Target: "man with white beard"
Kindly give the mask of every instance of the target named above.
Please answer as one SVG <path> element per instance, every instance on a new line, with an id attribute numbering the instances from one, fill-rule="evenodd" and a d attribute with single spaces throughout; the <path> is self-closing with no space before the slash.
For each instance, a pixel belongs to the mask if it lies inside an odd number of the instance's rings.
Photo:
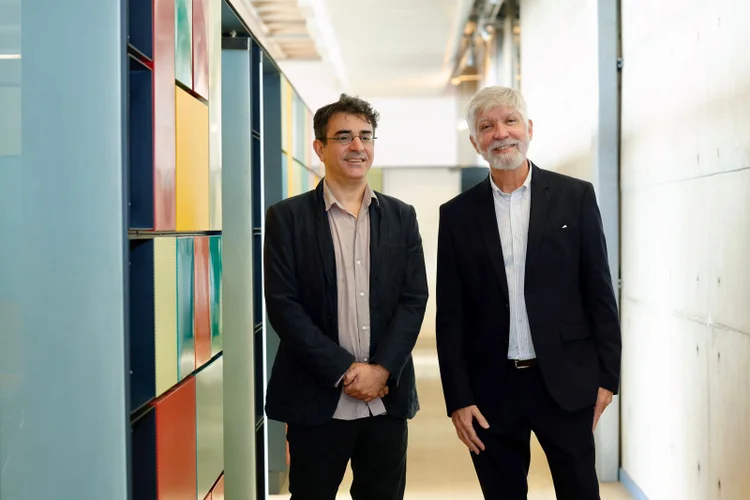
<path id="1" fill-rule="evenodd" d="M 621 350 L 619 317 L 608 263 L 606 243 L 593 187 L 590 183 L 539 168 L 526 157 L 534 131 L 523 96 L 512 88 L 491 87 L 481 90 L 470 102 L 467 117 L 473 146 L 491 166 L 487 179 L 441 206 L 438 244 L 436 329 L 442 384 L 448 413 L 462 442 L 469 448 L 485 498 L 508 500 L 526 499 L 530 452 L 530 432 L 534 431 L 548 459 L 558 499 L 583 500 L 599 499 L 593 432 L 601 415 L 619 389 Z"/>

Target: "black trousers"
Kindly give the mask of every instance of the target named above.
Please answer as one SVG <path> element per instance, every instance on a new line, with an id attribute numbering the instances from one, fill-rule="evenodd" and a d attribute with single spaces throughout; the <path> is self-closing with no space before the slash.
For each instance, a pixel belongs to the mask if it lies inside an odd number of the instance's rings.
<path id="1" fill-rule="evenodd" d="M 290 484 L 291 500 L 334 500 L 350 459 L 352 464 L 353 480 L 350 492 L 353 500 L 403 500 L 405 485 L 408 430 L 406 420 L 385 415 L 350 421 L 335 420 L 320 426 L 288 425 L 287 437 L 290 451 Z"/>
<path id="2" fill-rule="evenodd" d="M 599 500 L 599 487 L 595 467 L 595 448 L 592 428 L 594 411 L 593 407 L 574 413 L 566 412 L 549 395 L 538 367 L 518 369 L 508 365 L 509 375 L 508 393 L 503 395 L 503 409 L 496 415 L 485 415 L 490 425 L 486 431 L 475 422 L 474 426 L 486 449 L 478 455 L 470 454 L 486 500 L 526 500 L 528 491 L 527 478 L 530 464 L 530 432 L 535 433 L 547 457 L 558 500 Z"/>

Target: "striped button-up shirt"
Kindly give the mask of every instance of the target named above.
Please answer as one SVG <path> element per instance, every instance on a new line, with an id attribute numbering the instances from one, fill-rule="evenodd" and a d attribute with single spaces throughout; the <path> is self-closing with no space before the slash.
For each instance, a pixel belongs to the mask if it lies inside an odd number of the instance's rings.
<path id="1" fill-rule="evenodd" d="M 372 202 L 378 200 L 368 184 L 357 218 L 351 213 L 337 200 L 324 180 L 324 198 L 333 240 L 336 266 L 339 344 L 355 357 L 356 362 L 368 363 L 370 347 L 370 298 L 369 294 L 370 274 L 370 221 L 369 208 Z M 351 420 L 387 413 L 384 404 L 379 397 L 368 403 L 349 396 L 342 390 L 338 405 L 333 418 L 341 420 Z"/>
<path id="2" fill-rule="evenodd" d="M 501 241 L 508 286 L 510 316 L 508 358 L 521 360 L 532 359 L 536 357 L 531 335 L 524 294 L 526 259 L 531 202 L 531 167 L 522 186 L 509 194 L 501 191 L 490 177 L 493 193 L 495 212 Z"/>

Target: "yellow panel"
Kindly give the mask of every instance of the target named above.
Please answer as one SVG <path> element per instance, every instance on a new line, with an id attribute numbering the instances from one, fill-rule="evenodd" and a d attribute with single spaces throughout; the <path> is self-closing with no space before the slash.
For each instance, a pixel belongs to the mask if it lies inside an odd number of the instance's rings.
<path id="1" fill-rule="evenodd" d="M 155 238 L 154 243 L 154 281 L 155 291 L 154 295 L 155 311 L 155 354 L 156 376 L 156 396 L 161 395 L 175 385 L 178 381 L 177 330 L 177 279 L 176 238 Z"/>
<path id="2" fill-rule="evenodd" d="M 176 87 L 176 213 L 176 231 L 201 231 L 210 229 L 209 216 L 209 117 L 208 106 L 194 98 L 180 88 Z"/>
<path id="3" fill-rule="evenodd" d="M 287 189 L 289 197 L 299 194 L 299 186 L 297 180 L 297 171 L 299 168 L 293 159 L 293 155 L 291 153 L 287 153 Z"/>

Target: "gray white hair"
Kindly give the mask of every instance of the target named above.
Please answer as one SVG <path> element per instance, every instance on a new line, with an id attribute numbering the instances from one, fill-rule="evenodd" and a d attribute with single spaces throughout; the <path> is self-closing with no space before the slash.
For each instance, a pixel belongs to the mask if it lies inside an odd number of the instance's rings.
<path id="1" fill-rule="evenodd" d="M 527 105 L 523 96 L 518 90 L 512 88 L 500 86 L 491 86 L 483 89 L 476 94 L 469 103 L 467 114 L 467 122 L 469 129 L 472 138 L 476 139 L 477 120 L 479 115 L 495 107 L 507 107 L 515 109 L 521 114 L 526 126 L 528 126 L 528 114 Z"/>

